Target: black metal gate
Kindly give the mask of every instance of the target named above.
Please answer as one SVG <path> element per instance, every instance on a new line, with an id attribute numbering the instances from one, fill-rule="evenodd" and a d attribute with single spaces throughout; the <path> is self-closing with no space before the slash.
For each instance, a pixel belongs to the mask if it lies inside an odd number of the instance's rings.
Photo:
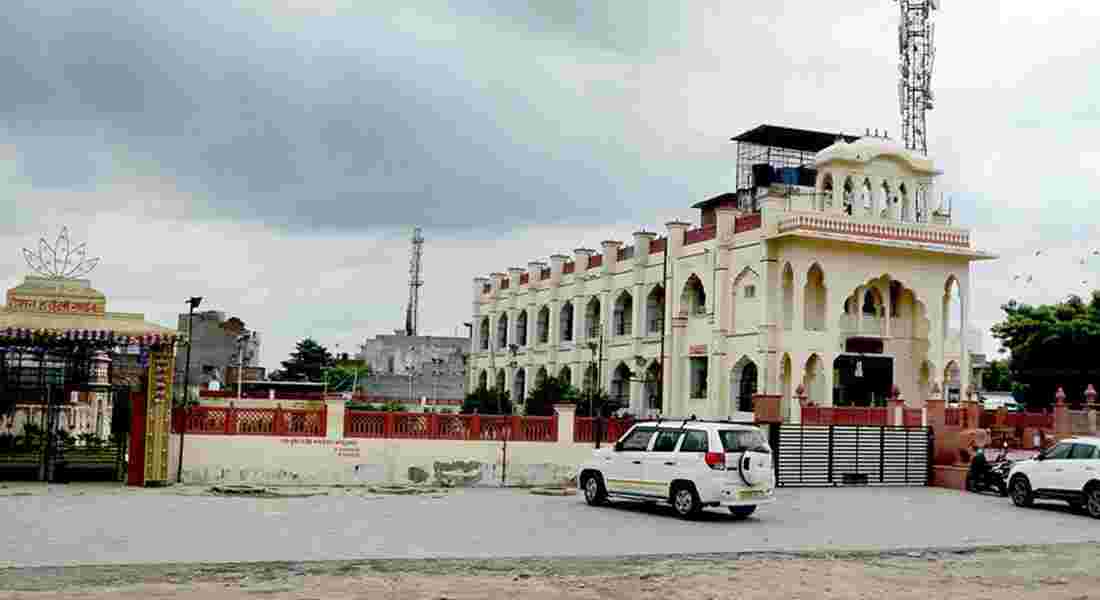
<path id="1" fill-rule="evenodd" d="M 775 459 L 777 486 L 897 485 L 922 486 L 930 483 L 933 438 L 929 427 L 898 427 L 784 424 L 770 428 L 770 436 Z"/>

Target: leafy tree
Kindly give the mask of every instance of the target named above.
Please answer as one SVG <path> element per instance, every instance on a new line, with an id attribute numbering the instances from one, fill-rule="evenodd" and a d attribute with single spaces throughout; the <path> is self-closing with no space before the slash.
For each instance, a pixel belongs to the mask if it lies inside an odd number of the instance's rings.
<path id="1" fill-rule="evenodd" d="M 464 401 L 461 412 L 465 414 L 473 413 L 494 415 L 498 414 L 509 415 L 513 413 L 512 406 L 508 392 L 495 388 L 488 388 L 480 387 L 467 395 Z"/>
<path id="2" fill-rule="evenodd" d="M 324 378 L 327 382 L 329 391 L 338 392 L 351 392 L 357 381 L 360 389 L 364 387 L 367 379 L 372 374 L 369 366 L 359 366 L 348 363 L 343 363 L 324 369 Z"/>
<path id="3" fill-rule="evenodd" d="M 1014 382 L 1013 391 L 1032 409 L 1051 406 L 1057 387 L 1063 387 L 1068 398 L 1072 403 L 1080 400 L 1087 385 L 1100 383 L 1100 363 L 1095 359 L 1100 353 L 1100 291 L 1094 291 L 1089 304 L 1076 295 L 1056 304 L 1033 306 L 1012 301 L 1002 307 L 1006 315 L 1005 320 L 992 328 L 992 333 L 1012 355 L 1008 363 L 1011 377 Z"/>
<path id="4" fill-rule="evenodd" d="M 526 403 L 526 414 L 532 416 L 554 416 L 553 405 L 557 403 L 571 403 L 576 404 L 580 393 L 567 380 L 549 375 L 529 392 Z"/>
<path id="5" fill-rule="evenodd" d="M 291 354 L 290 359 L 281 363 L 284 371 L 282 380 L 289 381 L 299 381 L 322 382 L 324 369 L 333 365 L 333 357 L 329 351 L 311 338 L 307 338 L 297 343 L 295 351 Z"/>
<path id="6" fill-rule="evenodd" d="M 613 411 L 619 408 L 618 403 L 612 400 L 607 391 L 603 389 L 597 390 L 585 390 L 578 395 L 576 415 L 582 417 L 597 416 L 609 417 Z"/>
<path id="7" fill-rule="evenodd" d="M 988 368 L 983 375 L 983 380 L 984 388 L 989 391 L 1008 392 L 1013 391 L 1014 380 L 1007 360 L 993 360 L 989 362 Z"/>

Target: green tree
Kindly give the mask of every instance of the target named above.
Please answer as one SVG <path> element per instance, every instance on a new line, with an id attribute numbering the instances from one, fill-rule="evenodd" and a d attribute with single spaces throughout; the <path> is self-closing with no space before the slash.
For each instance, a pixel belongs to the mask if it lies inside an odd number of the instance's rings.
<path id="1" fill-rule="evenodd" d="M 345 363 L 343 363 L 324 369 L 324 379 L 328 384 L 329 391 L 334 392 L 352 392 L 354 387 L 357 385 L 359 390 L 365 389 L 366 382 L 371 374 L 370 366 L 361 366 Z"/>
<path id="2" fill-rule="evenodd" d="M 983 384 L 985 389 L 990 391 L 1007 392 L 1013 391 L 1014 380 L 1007 360 L 991 360 L 983 377 Z"/>
<path id="3" fill-rule="evenodd" d="M 1100 363 L 1095 359 L 1100 353 L 1100 291 L 1094 291 L 1089 303 L 1075 295 L 1057 304 L 1033 306 L 1012 301 L 1002 307 L 1006 315 L 1005 320 L 993 326 L 992 333 L 1011 354 L 1008 364 L 1014 391 L 1031 409 L 1049 407 L 1058 387 L 1063 387 L 1068 398 L 1072 403 L 1080 400 L 1087 385 L 1100 383 Z"/>
<path id="4" fill-rule="evenodd" d="M 493 415 L 501 414 L 506 415 L 513 414 L 512 405 L 508 392 L 499 389 L 479 387 L 467 395 L 464 401 L 461 412 L 465 414 L 475 413 Z"/>
<path id="5" fill-rule="evenodd" d="M 529 392 L 526 403 L 526 414 L 532 416 L 554 416 L 553 405 L 557 403 L 571 403 L 576 404 L 580 393 L 566 380 L 549 375 Z"/>
<path id="6" fill-rule="evenodd" d="M 290 359 L 281 363 L 283 368 L 282 380 L 289 381 L 301 381 L 322 382 L 324 369 L 333 365 L 333 357 L 327 349 L 309 337 L 297 343 L 295 351 L 291 354 Z"/>

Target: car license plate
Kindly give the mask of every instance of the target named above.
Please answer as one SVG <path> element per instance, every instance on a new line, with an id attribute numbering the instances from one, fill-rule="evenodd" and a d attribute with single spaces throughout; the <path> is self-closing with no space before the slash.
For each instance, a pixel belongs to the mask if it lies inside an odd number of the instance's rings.
<path id="1" fill-rule="evenodd" d="M 738 493 L 738 499 L 749 499 L 762 498 L 766 496 L 766 491 L 762 490 L 740 490 Z"/>

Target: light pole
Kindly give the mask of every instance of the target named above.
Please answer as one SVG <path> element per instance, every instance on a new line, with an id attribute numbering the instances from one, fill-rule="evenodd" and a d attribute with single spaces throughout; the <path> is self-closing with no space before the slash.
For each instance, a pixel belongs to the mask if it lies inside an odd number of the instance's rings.
<path id="1" fill-rule="evenodd" d="M 432 402 L 435 406 L 438 402 L 438 397 L 437 392 L 439 377 L 443 374 L 442 367 L 444 363 L 444 359 L 437 357 L 433 357 L 431 361 L 433 365 L 433 379 Z"/>
<path id="2" fill-rule="evenodd" d="M 515 389 L 515 379 L 517 375 L 518 360 L 517 362 L 518 345 L 513 343 L 508 346 L 511 357 L 509 365 L 513 372 L 513 389 Z M 512 412 L 514 413 L 518 403 L 523 401 L 523 398 L 517 398 L 513 400 L 512 407 Z"/>
<path id="3" fill-rule="evenodd" d="M 239 407 L 242 397 L 243 373 L 244 364 L 243 359 L 244 349 L 246 342 L 251 341 L 253 333 L 252 332 L 248 332 L 238 336 L 237 341 L 239 345 L 238 375 L 237 400 Z"/>
<path id="4" fill-rule="evenodd" d="M 189 392 L 191 351 L 193 344 L 193 311 L 201 305 L 202 297 L 191 297 L 186 302 L 189 306 L 188 323 L 187 352 L 185 366 L 184 385 L 183 389 L 184 411 L 184 417 L 183 422 L 180 427 L 180 445 L 177 466 L 177 483 L 182 483 L 182 467 L 184 451 L 184 438 L 186 430 L 189 424 L 189 419 L 191 407 Z"/>

